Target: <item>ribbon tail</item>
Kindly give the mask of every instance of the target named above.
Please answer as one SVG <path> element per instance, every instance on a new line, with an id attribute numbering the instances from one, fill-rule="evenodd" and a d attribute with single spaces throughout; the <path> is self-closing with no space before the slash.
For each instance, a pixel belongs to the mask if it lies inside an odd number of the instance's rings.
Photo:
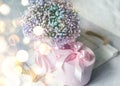
<path id="1" fill-rule="evenodd" d="M 60 51 L 59 53 L 64 55 L 61 55 L 59 59 L 58 60 L 57 65 L 56 63 L 56 68 L 61 69 L 63 72 L 64 68 L 63 68 L 66 58 L 67 60 L 67 56 L 72 52 L 69 50 L 63 50 L 65 51 Z"/>
<path id="2" fill-rule="evenodd" d="M 40 56 L 37 52 L 35 58 L 35 60 L 36 64 L 40 66 L 41 68 L 42 66 L 42 61 Z"/>
<path id="3" fill-rule="evenodd" d="M 50 66 L 48 59 L 45 58 L 47 57 L 43 57 L 44 67 L 45 65 L 46 73 L 49 69 L 49 65 Z"/>
<path id="4" fill-rule="evenodd" d="M 75 76 L 81 83 L 82 79 L 82 75 L 83 71 L 82 67 L 78 64 L 76 64 L 75 71 Z"/>
<path id="5" fill-rule="evenodd" d="M 68 56 L 65 56 L 59 59 L 57 64 L 56 65 L 56 66 L 58 69 L 63 67 L 64 62 L 67 57 Z"/>

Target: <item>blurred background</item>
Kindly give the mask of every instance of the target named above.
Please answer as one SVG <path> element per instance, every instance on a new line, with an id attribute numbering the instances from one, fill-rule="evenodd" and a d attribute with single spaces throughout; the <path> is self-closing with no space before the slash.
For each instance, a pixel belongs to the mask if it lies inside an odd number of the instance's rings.
<path id="1" fill-rule="evenodd" d="M 31 49 L 30 47 L 32 47 L 30 43 L 30 39 L 23 36 L 22 30 L 21 27 L 21 22 L 22 16 L 24 12 L 29 4 L 29 1 L 27 0 L 0 0 L 0 86 L 10 86 L 9 84 L 10 82 L 12 86 L 20 86 L 20 81 L 17 77 L 18 74 L 15 74 L 16 69 L 20 71 L 19 72 L 21 71 L 21 67 L 16 67 L 18 68 L 14 69 L 15 65 L 14 64 L 15 62 L 14 57 L 19 57 L 17 58 L 23 62 L 25 62 L 29 60 L 32 61 L 35 61 L 30 59 L 34 53 Z M 14 80 L 9 79 L 8 78 L 12 77 L 13 79 Z M 29 85 L 22 85 L 25 86 L 31 86 Z M 7 80 L 6 78 L 7 75 Z M 30 53 L 31 52 L 33 53 Z M 29 59 L 28 58 L 29 56 Z"/>

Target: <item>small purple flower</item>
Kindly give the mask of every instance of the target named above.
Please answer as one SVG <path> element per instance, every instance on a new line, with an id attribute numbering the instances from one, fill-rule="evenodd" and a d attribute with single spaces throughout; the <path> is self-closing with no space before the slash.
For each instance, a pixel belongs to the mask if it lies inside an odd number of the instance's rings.
<path id="1" fill-rule="evenodd" d="M 31 5 L 30 6 L 27 12 L 28 13 L 24 15 L 23 20 L 23 33 L 27 36 L 28 36 L 33 39 L 41 40 L 42 39 L 49 38 L 55 43 L 59 45 L 63 45 L 68 43 L 71 42 L 75 41 L 76 38 L 80 35 L 79 20 L 77 13 L 72 9 L 71 5 L 67 2 L 63 0 L 57 0 L 59 1 L 53 0 L 30 0 Z M 41 27 L 36 31 L 44 31 L 44 33 L 42 34 L 40 34 L 33 29 L 37 27 Z M 45 29 L 43 30 L 38 30 L 40 29 Z M 36 34 L 37 32 L 37 36 Z"/>

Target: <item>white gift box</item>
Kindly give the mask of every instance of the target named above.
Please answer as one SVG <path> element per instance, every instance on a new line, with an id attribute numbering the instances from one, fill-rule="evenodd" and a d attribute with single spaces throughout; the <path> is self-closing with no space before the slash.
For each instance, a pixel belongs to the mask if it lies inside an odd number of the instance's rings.
<path id="1" fill-rule="evenodd" d="M 50 83 L 49 81 L 49 86 L 56 86 L 55 82 L 58 81 L 64 84 L 60 85 L 61 86 L 83 86 L 89 82 L 91 75 L 92 71 L 95 61 L 95 56 L 93 52 L 88 48 L 82 45 L 84 44 L 80 43 L 76 42 L 78 43 L 74 43 L 71 45 L 75 46 L 75 45 L 79 48 L 71 49 L 59 49 L 55 50 L 56 53 L 58 57 L 59 54 L 59 57 L 57 61 L 56 59 L 56 64 L 55 69 L 57 69 L 53 72 L 50 72 L 51 76 L 52 76 L 53 80 L 57 80 L 54 82 L 54 81 Z"/>

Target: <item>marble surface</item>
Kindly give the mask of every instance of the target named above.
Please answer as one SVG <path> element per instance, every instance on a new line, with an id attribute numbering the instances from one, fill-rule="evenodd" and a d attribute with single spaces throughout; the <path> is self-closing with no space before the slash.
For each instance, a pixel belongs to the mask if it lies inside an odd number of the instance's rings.
<path id="1" fill-rule="evenodd" d="M 100 85 L 105 86 L 120 86 L 120 70 L 119 65 L 120 67 L 119 59 L 120 61 L 120 55 L 116 57 L 103 65 L 95 70 L 93 72 L 92 78 L 90 82 L 87 86 L 102 86 Z"/>
<path id="2" fill-rule="evenodd" d="M 80 16 L 85 18 L 86 19 L 99 26 L 103 29 L 104 29 L 112 33 L 112 34 L 116 34 L 115 35 L 120 37 L 120 15 L 119 17 L 120 13 L 120 0 L 70 0 L 73 2 L 74 6 L 75 9 L 79 12 Z"/>
<path id="3" fill-rule="evenodd" d="M 120 61 L 119 63 L 120 59 L 120 53 L 118 56 L 111 59 L 104 64 L 97 68 L 93 70 L 93 72 L 91 80 L 86 86 L 102 86 L 100 85 L 105 86 L 120 86 L 120 69 L 119 65 L 120 67 Z M 105 36 L 110 40 L 110 44 L 119 50 L 120 50 L 120 45 L 119 47 L 120 43 L 120 37 L 118 37 L 107 31 L 96 25 L 91 22 L 86 20 L 87 19 L 82 19 L 81 21 L 81 25 L 82 29 L 87 30 L 91 30 L 97 33 L 101 34 Z"/>

